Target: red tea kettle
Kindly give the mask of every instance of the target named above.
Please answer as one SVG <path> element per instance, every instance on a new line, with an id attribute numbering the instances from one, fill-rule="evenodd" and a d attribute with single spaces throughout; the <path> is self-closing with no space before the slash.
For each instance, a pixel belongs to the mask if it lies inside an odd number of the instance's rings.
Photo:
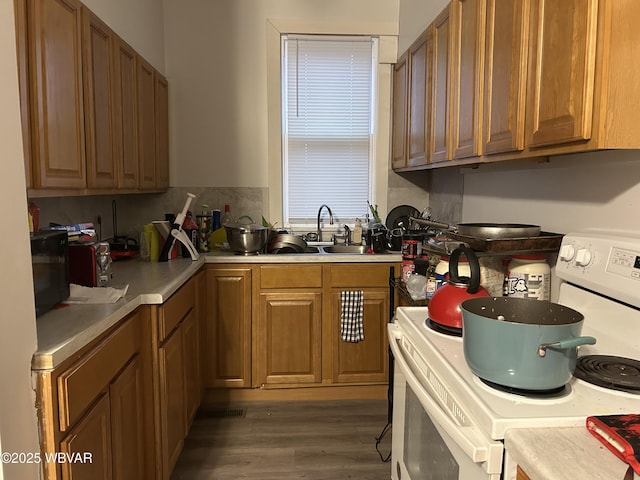
<path id="1" fill-rule="evenodd" d="M 452 252 L 449 261 L 449 278 L 448 283 L 438 289 L 428 303 L 429 319 L 439 325 L 449 329 L 462 329 L 462 313 L 459 305 L 465 300 L 478 297 L 486 297 L 491 296 L 487 290 L 480 286 L 480 267 L 478 259 L 473 250 L 462 244 Z M 459 257 L 464 254 L 468 260 L 470 269 L 470 277 L 459 277 L 458 268 Z"/>

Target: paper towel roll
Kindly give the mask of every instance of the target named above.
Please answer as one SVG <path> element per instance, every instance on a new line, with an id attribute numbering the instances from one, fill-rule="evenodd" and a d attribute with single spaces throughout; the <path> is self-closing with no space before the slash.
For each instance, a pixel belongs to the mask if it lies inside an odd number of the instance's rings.
<path id="1" fill-rule="evenodd" d="M 154 222 L 151 224 L 147 224 L 144 226 L 145 238 L 148 232 L 149 240 L 148 250 L 149 254 L 149 261 L 158 261 L 163 240 L 162 241 L 161 236 L 157 227 L 157 223 L 166 223 L 167 231 L 168 234 L 168 222 Z"/>

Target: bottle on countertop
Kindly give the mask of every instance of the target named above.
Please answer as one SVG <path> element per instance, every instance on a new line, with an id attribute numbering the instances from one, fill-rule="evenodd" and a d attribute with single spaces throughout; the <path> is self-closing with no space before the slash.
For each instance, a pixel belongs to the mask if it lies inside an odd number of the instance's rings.
<path id="1" fill-rule="evenodd" d="M 355 225 L 352 238 L 352 243 L 358 245 L 362 244 L 362 235 L 363 231 L 361 221 L 359 218 L 356 218 Z"/>
<path id="2" fill-rule="evenodd" d="M 224 207 L 224 213 L 221 222 L 222 226 L 233 223 L 232 218 L 230 212 L 230 208 L 229 204 L 225 204 Z"/>
<path id="3" fill-rule="evenodd" d="M 186 216 L 183 222 L 182 228 L 185 233 L 196 249 L 198 244 L 198 226 L 193 219 L 192 211 L 188 211 Z M 182 257 L 189 257 L 191 256 L 188 249 L 182 244 Z"/>
<path id="4" fill-rule="evenodd" d="M 507 295 L 512 297 L 529 298 L 540 300 L 550 300 L 550 267 L 547 262 L 545 254 L 524 254 L 522 255 L 514 255 L 508 266 L 507 276 L 508 280 L 508 284 Z"/>

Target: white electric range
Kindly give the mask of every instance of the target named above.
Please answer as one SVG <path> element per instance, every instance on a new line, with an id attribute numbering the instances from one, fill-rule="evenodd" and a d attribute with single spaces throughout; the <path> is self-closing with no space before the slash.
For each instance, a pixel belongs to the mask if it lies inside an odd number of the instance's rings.
<path id="1" fill-rule="evenodd" d="M 590 378 L 592 370 L 614 378 L 595 379 L 601 386 L 574 376 L 560 392 L 532 396 L 498 390 L 487 385 L 471 372 L 464 358 L 462 338 L 437 332 L 427 326 L 428 307 L 398 307 L 394 322 L 388 326 L 390 344 L 394 357 L 392 478 L 396 480 L 412 480 L 423 478 L 466 480 L 510 478 L 511 473 L 503 472 L 504 434 L 508 428 L 585 426 L 586 416 L 625 413 L 640 413 L 640 237 L 609 235 L 595 232 L 568 234 L 563 240 L 556 266 L 556 275 L 561 281 L 557 303 L 574 308 L 585 316 L 582 334 L 596 337 L 597 344 L 579 347 L 578 369 L 587 368 L 586 378 Z"/>

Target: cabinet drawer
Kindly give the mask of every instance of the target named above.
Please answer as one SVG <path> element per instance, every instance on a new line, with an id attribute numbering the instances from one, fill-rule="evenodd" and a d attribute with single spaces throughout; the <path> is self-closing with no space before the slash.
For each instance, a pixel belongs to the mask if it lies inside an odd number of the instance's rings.
<path id="1" fill-rule="evenodd" d="M 264 265 L 260 267 L 260 285 L 262 289 L 279 288 L 322 288 L 322 265 Z"/>
<path id="2" fill-rule="evenodd" d="M 387 264 L 334 264 L 330 266 L 331 287 L 383 287 L 389 285 L 389 277 L 390 273 L 389 269 L 391 265 Z M 397 266 L 396 271 L 400 271 Z"/>
<path id="3" fill-rule="evenodd" d="M 191 280 L 183 286 L 166 301 L 159 310 L 159 340 L 162 341 L 169 335 L 195 305 L 195 297 L 196 293 L 194 280 Z"/>
<path id="4" fill-rule="evenodd" d="M 124 366 L 137 352 L 140 346 L 140 312 L 129 317 L 122 325 L 82 359 L 57 377 L 60 431 L 65 431 L 74 424 L 85 410 L 98 396 L 115 377 Z"/>

